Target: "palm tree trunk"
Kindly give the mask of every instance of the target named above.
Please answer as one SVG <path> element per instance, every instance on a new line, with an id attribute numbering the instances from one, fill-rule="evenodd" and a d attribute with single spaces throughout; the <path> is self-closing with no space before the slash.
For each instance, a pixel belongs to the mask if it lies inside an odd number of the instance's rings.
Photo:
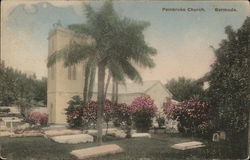
<path id="1" fill-rule="evenodd" d="M 98 94 L 97 99 L 98 103 L 97 118 L 97 131 L 98 129 L 97 140 L 98 144 L 101 145 L 102 143 L 102 128 L 103 118 L 104 102 L 104 92 L 105 76 L 105 64 L 101 62 L 98 65 Z"/>
<path id="2" fill-rule="evenodd" d="M 88 95 L 88 96 L 87 100 L 90 101 L 92 99 L 93 91 L 94 84 L 95 80 L 96 70 L 96 66 L 94 66 L 96 65 L 92 66 L 89 80 Z"/>
<path id="3" fill-rule="evenodd" d="M 117 105 L 118 101 L 118 81 L 116 79 L 115 84 L 115 102 Z"/>
<path id="4" fill-rule="evenodd" d="M 106 84 L 105 89 L 104 95 L 104 99 L 106 99 L 108 87 L 111 79 L 111 73 L 109 73 Z"/>
<path id="5" fill-rule="evenodd" d="M 85 73 L 84 87 L 83 94 L 83 105 L 85 106 L 87 101 L 88 93 L 89 80 L 90 70 L 90 64 L 88 63 L 86 64 Z"/>
<path id="6" fill-rule="evenodd" d="M 115 101 L 115 89 L 116 91 L 115 86 L 115 81 L 113 77 L 112 88 L 112 94 L 111 101 L 113 105 Z"/>

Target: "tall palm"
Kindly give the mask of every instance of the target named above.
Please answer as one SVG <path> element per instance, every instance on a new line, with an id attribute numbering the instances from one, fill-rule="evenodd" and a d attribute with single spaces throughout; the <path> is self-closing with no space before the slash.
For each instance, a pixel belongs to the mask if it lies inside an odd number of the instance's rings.
<path id="1" fill-rule="evenodd" d="M 142 82 L 142 79 L 139 73 L 133 64 L 138 64 L 143 67 L 153 67 L 154 63 L 151 56 L 156 54 L 156 50 L 147 45 L 144 39 L 143 30 L 150 25 L 145 22 L 132 20 L 127 18 L 120 18 L 115 11 L 111 2 L 105 2 L 99 11 L 95 11 L 90 5 L 85 5 L 87 20 L 87 24 L 78 24 L 70 25 L 69 29 L 73 30 L 76 34 L 84 34 L 89 36 L 93 39 L 93 43 L 84 43 L 80 44 L 76 43 L 71 43 L 65 48 L 61 50 L 49 57 L 48 66 L 54 64 L 56 60 L 62 58 L 66 61 L 63 63 L 67 66 L 75 64 L 86 60 L 91 64 L 96 64 L 98 71 L 98 92 L 97 99 L 98 103 L 97 120 L 97 124 L 98 134 L 97 139 L 100 145 L 102 142 L 102 125 L 103 119 L 104 97 L 105 75 L 105 70 L 108 69 L 114 79 L 118 81 L 125 81 L 125 77 L 138 82 Z"/>

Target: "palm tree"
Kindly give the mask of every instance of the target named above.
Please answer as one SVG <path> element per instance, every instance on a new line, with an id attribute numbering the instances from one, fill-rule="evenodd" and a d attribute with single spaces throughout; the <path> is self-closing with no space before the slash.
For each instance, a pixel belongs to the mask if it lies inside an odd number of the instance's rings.
<path id="1" fill-rule="evenodd" d="M 137 21 L 126 18 L 121 18 L 114 10 L 112 2 L 105 2 L 99 11 L 95 11 L 90 5 L 85 5 L 87 20 L 87 24 L 78 24 L 70 25 L 69 29 L 73 30 L 76 34 L 82 34 L 90 36 L 93 40 L 91 43 L 83 43 L 79 44 L 75 42 L 70 43 L 67 47 L 51 55 L 48 61 L 48 67 L 54 64 L 57 59 L 63 58 L 65 66 L 69 66 L 83 61 L 87 61 L 86 72 L 93 65 L 97 67 L 98 71 L 98 92 L 97 99 L 99 107 L 97 113 L 97 125 L 98 133 L 97 140 L 101 145 L 102 141 L 102 128 L 103 116 L 104 100 L 105 94 L 104 92 L 106 68 L 116 81 L 125 81 L 126 77 L 137 82 L 142 82 L 142 79 L 139 73 L 133 64 L 139 65 L 143 67 L 153 67 L 155 65 L 151 56 L 156 54 L 156 50 L 153 48 L 147 45 L 144 39 L 143 30 L 150 25 L 149 23 L 141 21 Z M 85 86 L 90 81 L 86 82 L 88 77 L 85 77 Z M 89 90 L 85 88 L 84 91 Z"/>

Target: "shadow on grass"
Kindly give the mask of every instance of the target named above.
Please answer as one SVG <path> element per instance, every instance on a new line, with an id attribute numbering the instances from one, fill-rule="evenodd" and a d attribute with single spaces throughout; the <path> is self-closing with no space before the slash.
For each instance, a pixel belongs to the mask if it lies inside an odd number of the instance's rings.
<path id="1" fill-rule="evenodd" d="M 226 152 L 227 150 L 226 144 L 213 143 L 200 139 L 193 138 L 189 137 L 182 137 L 177 134 L 158 134 L 156 135 L 152 135 L 152 138 L 137 138 L 123 139 L 110 136 L 104 136 L 104 144 L 116 144 L 123 148 L 126 152 L 113 155 L 109 155 L 97 158 L 91 158 L 94 160 L 132 160 L 144 158 L 144 160 L 147 160 L 147 158 L 154 159 L 174 160 L 191 159 L 208 159 L 222 157 L 221 152 Z M 57 143 L 45 138 L 41 137 L 26 137 L 18 138 L 0 137 L 0 143 L 2 146 L 2 156 L 6 157 L 10 160 L 76 160 L 76 158 L 70 154 L 71 151 L 77 149 L 81 149 L 90 147 L 98 145 L 95 143 L 65 144 L 61 144 Z M 171 148 L 173 144 L 185 142 L 195 140 L 203 141 L 206 145 L 206 147 L 182 151 Z"/>

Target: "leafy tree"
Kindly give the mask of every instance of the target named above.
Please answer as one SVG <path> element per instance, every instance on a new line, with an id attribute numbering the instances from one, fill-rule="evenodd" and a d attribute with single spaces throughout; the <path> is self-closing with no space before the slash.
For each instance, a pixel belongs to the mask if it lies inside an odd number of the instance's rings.
<path id="1" fill-rule="evenodd" d="M 179 103 L 175 103 L 171 101 L 164 102 L 163 106 L 163 110 L 166 115 L 166 117 L 175 120 L 179 121 L 180 124 L 178 128 L 180 132 L 190 133 L 194 133 L 211 138 L 211 134 L 214 128 L 213 125 L 212 120 L 212 107 L 205 102 L 199 100 L 194 98 L 192 98 Z"/>
<path id="2" fill-rule="evenodd" d="M 209 78 L 210 84 L 208 95 L 210 98 L 210 102 L 214 107 L 218 124 L 218 129 L 225 130 L 228 138 L 230 142 L 231 150 L 232 155 L 226 154 L 232 157 L 229 158 L 246 158 L 248 155 L 248 129 L 250 98 L 250 30 L 250 19 L 248 16 L 242 26 L 237 30 L 233 30 L 231 26 L 225 27 L 225 31 L 227 38 L 221 41 L 218 49 L 214 49 L 216 60 L 212 66 L 211 74 Z"/>
<path id="3" fill-rule="evenodd" d="M 18 105 L 22 108 L 23 111 L 30 106 L 37 104 L 39 102 L 43 102 L 45 106 L 47 99 L 47 82 L 45 78 L 41 80 L 36 79 L 35 75 L 31 76 L 27 76 L 26 74 L 21 73 L 21 72 L 10 67 L 6 67 L 2 61 L 0 64 L 0 105 L 9 106 L 14 104 Z"/>
<path id="4" fill-rule="evenodd" d="M 73 42 L 68 46 L 49 57 L 48 66 L 53 65 L 57 59 L 64 58 L 66 67 L 82 61 L 87 61 L 87 64 L 92 64 L 96 66 L 98 70 L 98 94 L 97 99 L 98 103 L 97 122 L 98 134 L 97 139 L 100 145 L 102 142 L 102 128 L 104 104 L 104 100 L 105 94 L 104 95 L 105 78 L 106 68 L 111 73 L 112 77 L 119 81 L 124 81 L 127 76 L 130 79 L 139 82 L 143 81 L 140 74 L 132 64 L 138 64 L 144 67 L 153 67 L 154 63 L 151 56 L 156 54 L 156 50 L 153 48 L 148 46 L 144 39 L 143 31 L 150 25 L 146 22 L 132 20 L 127 18 L 121 18 L 114 9 L 112 2 L 105 2 L 101 8 L 97 12 L 89 5 L 85 5 L 86 14 L 87 20 L 87 24 L 78 24 L 70 25 L 69 29 L 73 30 L 76 34 L 84 34 L 89 36 L 94 40 L 90 43 L 82 43 L 80 44 Z M 85 88 L 87 83 L 85 80 Z"/>
<path id="5" fill-rule="evenodd" d="M 201 85 L 197 83 L 196 82 L 195 80 L 184 78 L 186 77 L 179 77 L 178 80 L 174 79 L 172 79 L 165 85 L 168 90 L 172 93 L 174 99 L 181 102 L 182 101 L 189 99 L 193 97 L 195 97 L 197 98 L 202 96 L 203 94 L 203 89 Z"/>
<path id="6" fill-rule="evenodd" d="M 35 95 L 34 96 L 34 100 L 38 102 L 42 102 L 43 104 L 47 104 L 47 78 L 42 78 L 42 80 L 35 81 L 34 91 Z"/>

